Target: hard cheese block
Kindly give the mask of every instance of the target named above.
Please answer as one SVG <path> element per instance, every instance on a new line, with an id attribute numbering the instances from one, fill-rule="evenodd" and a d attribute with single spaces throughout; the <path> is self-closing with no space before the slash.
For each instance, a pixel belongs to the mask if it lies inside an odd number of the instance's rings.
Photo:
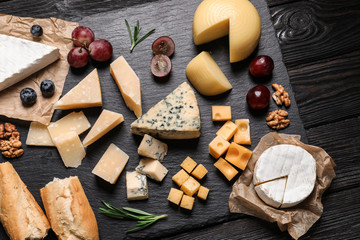
<path id="1" fill-rule="evenodd" d="M 114 112 L 104 109 L 89 132 L 83 141 L 83 145 L 86 147 L 93 143 L 119 124 L 124 121 L 123 115 L 118 113 Z"/>
<path id="2" fill-rule="evenodd" d="M 219 158 L 217 162 L 214 163 L 214 165 L 217 169 L 221 171 L 223 175 L 227 178 L 228 181 L 230 181 L 237 175 L 238 171 L 230 164 L 225 160 L 223 158 Z"/>
<path id="3" fill-rule="evenodd" d="M 123 56 L 119 56 L 115 61 L 110 64 L 110 72 L 116 83 L 128 108 L 129 108 L 135 113 L 136 117 L 140 117 L 142 114 L 141 95 L 141 91 L 140 80 L 136 74 L 127 62 Z"/>
<path id="4" fill-rule="evenodd" d="M 225 159 L 235 166 L 243 170 L 245 170 L 245 169 L 250 158 L 252 154 L 252 151 L 242 146 L 237 144 L 234 142 L 232 142 L 229 147 L 229 148 L 225 157 Z"/>
<path id="5" fill-rule="evenodd" d="M 250 119 L 238 119 L 234 121 L 237 126 L 237 130 L 234 135 L 234 142 L 238 144 L 242 144 L 251 145 L 250 127 L 249 120 Z"/>
<path id="6" fill-rule="evenodd" d="M 114 144 L 110 144 L 110 145 L 92 171 L 92 173 L 105 180 L 112 184 L 114 184 L 117 180 L 124 168 L 128 161 L 129 157 L 128 155 L 115 145 Z"/>
<path id="7" fill-rule="evenodd" d="M 255 49 L 259 41 L 261 33 L 261 22 L 260 17 L 256 9 L 249 0 L 204 0 L 198 7 L 194 15 L 193 22 L 193 38 L 196 45 L 206 43 L 220 38 L 229 34 L 229 41 L 230 61 L 231 63 L 240 61 L 248 57 Z"/>
<path id="8" fill-rule="evenodd" d="M 99 78 L 97 69 L 96 68 L 67 93 L 55 104 L 55 109 L 60 109 L 65 110 L 69 109 L 86 108 L 91 107 L 102 106 L 102 98 Z"/>
<path id="9" fill-rule="evenodd" d="M 50 135 L 48 130 L 48 126 L 37 122 L 31 122 L 28 133 L 26 141 L 26 145 L 37 146 L 55 146 Z"/>
<path id="10" fill-rule="evenodd" d="M 266 185 L 257 189 L 257 192 L 261 191 L 258 195 L 259 197 L 269 204 L 271 198 L 275 204 L 271 206 L 278 207 L 279 200 L 274 198 L 278 193 L 274 194 L 273 192 L 278 191 L 282 188 L 278 185 L 284 182 L 277 179 L 285 178 L 286 180 L 283 196 L 280 207 L 285 208 L 294 206 L 301 202 L 309 196 L 313 190 L 316 178 L 316 162 L 312 155 L 302 148 L 298 146 L 285 144 L 281 144 L 269 148 L 263 152 L 256 163 L 254 171 L 253 180 L 254 185 L 258 186 L 275 180 L 275 183 Z"/>
<path id="11" fill-rule="evenodd" d="M 32 41 L 22 39 L 6 35 L 0 34 L 0 67 L 0 87 L 0 91 L 24 79 L 34 73 L 54 62 L 60 57 L 60 53 L 58 48 L 40 43 Z"/>
<path id="12" fill-rule="evenodd" d="M 237 125 L 230 121 L 228 121 L 217 131 L 216 135 L 218 135 L 222 136 L 225 140 L 229 141 L 238 129 Z"/>
<path id="13" fill-rule="evenodd" d="M 147 157 L 161 161 L 163 161 L 164 158 L 167 153 L 168 148 L 167 144 L 164 143 L 147 134 L 145 134 L 138 148 L 138 154 Z"/>
<path id="14" fill-rule="evenodd" d="M 165 98 L 154 106 L 146 113 L 131 124 L 131 132 L 140 135 L 148 134 L 155 137 L 171 139 L 187 139 L 198 138 L 200 135 L 200 128 L 201 124 L 200 119 L 200 113 L 195 95 L 188 83 L 184 82 Z"/>
<path id="15" fill-rule="evenodd" d="M 147 199 L 149 196 L 148 190 L 147 179 L 145 175 L 141 174 L 136 171 L 132 171 L 134 172 L 126 172 L 126 177 L 127 195 L 127 199 L 130 200 L 138 200 Z"/>
<path id="16" fill-rule="evenodd" d="M 227 121 L 232 119 L 231 108 L 231 106 L 212 106 L 212 121 Z"/>
<path id="17" fill-rule="evenodd" d="M 137 166 L 135 170 L 142 174 L 143 174 L 155 180 L 160 182 L 164 179 L 168 172 L 168 171 L 165 166 L 161 164 L 158 160 L 146 158 L 147 159 L 141 159 L 138 166 Z"/>
<path id="18" fill-rule="evenodd" d="M 182 198 L 184 193 L 182 191 L 175 188 L 171 188 L 168 196 L 168 201 L 169 201 L 177 205 L 179 205 L 180 202 Z"/>

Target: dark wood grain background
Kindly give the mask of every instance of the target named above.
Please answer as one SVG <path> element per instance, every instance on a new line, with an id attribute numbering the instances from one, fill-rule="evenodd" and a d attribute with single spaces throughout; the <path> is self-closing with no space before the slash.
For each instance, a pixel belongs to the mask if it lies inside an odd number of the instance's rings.
<path id="1" fill-rule="evenodd" d="M 337 175 L 331 186 L 325 193 L 323 198 L 324 212 L 321 218 L 308 232 L 302 239 L 359 239 L 360 233 L 360 102 L 360 1 L 350 0 L 319 0 L 305 1 L 283 0 L 267 0 L 273 23 L 290 79 L 309 143 L 323 148 L 332 156 L 337 165 L 335 170 Z M 145 1 L 137 0 L 132 1 L 100 0 L 89 1 L 83 0 L 40 0 L 36 1 L 18 0 L 0 1 L 0 13 L 37 17 L 50 16 L 61 18 L 71 17 L 75 21 L 89 15 L 143 3 Z M 216 224 L 177 235 L 168 237 L 170 239 L 289 239 L 288 233 L 279 231 L 276 225 L 249 216 L 245 216 L 225 223 Z"/>

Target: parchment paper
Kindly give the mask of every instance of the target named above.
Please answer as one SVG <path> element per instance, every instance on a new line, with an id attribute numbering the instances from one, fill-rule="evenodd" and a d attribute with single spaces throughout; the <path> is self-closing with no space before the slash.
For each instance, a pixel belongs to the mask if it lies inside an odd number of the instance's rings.
<path id="1" fill-rule="evenodd" d="M 4 34 L 38 42 L 56 47 L 60 49 L 60 59 L 43 69 L 14 85 L 0 92 L 0 115 L 4 115 L 10 118 L 15 118 L 30 121 L 36 121 L 48 125 L 54 111 L 53 105 L 61 96 L 65 80 L 69 70 L 69 65 L 66 58 L 69 51 L 72 47 L 72 41 L 66 40 L 63 37 L 71 37 L 71 33 L 74 28 L 78 26 L 78 23 L 66 21 L 54 18 L 44 19 L 37 19 L 25 17 L 19 17 L 0 14 L 0 34 Z M 37 101 L 32 107 L 24 107 L 20 99 L 20 91 L 26 87 L 33 88 L 37 94 Z M 52 80 L 55 84 L 55 94 L 50 98 L 44 98 L 41 93 L 40 88 L 40 83 L 47 79 Z M 43 35 L 38 38 L 32 36 L 30 32 L 30 27 L 35 24 L 42 26 L 43 30 Z"/>
<path id="2" fill-rule="evenodd" d="M 335 164 L 331 157 L 321 148 L 302 143 L 297 136 L 284 134 L 280 135 L 276 133 L 270 133 L 262 137 L 255 149 L 247 167 L 238 180 L 234 184 L 229 200 L 229 204 L 230 212 L 237 213 L 242 213 L 258 217 L 267 221 L 277 223 L 281 231 L 288 230 L 289 234 L 295 239 L 297 239 L 306 233 L 311 226 L 319 219 L 323 211 L 323 206 L 321 202 L 322 195 L 326 189 L 330 186 L 332 180 L 335 176 L 334 168 Z M 283 209 L 276 209 L 264 203 L 256 194 L 252 181 L 254 168 L 257 160 L 266 149 L 272 146 L 281 144 L 290 144 L 299 146 L 305 149 L 313 156 L 316 161 L 316 172 L 317 176 L 315 186 L 311 195 L 301 203 L 291 208 Z"/>

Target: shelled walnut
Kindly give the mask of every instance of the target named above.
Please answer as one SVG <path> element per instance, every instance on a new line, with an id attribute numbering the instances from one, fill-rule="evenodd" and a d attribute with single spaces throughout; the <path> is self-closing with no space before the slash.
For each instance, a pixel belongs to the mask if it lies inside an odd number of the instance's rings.
<path id="1" fill-rule="evenodd" d="M 5 123 L 5 126 L 4 124 L 0 124 L 0 150 L 2 151 L 2 155 L 6 157 L 7 158 L 13 158 L 20 157 L 23 153 L 24 151 L 25 150 L 21 149 L 22 144 L 20 140 L 20 133 L 19 133 L 14 125 L 10 123 Z"/>
<path id="2" fill-rule="evenodd" d="M 290 124 L 290 120 L 288 118 L 287 120 L 288 114 L 288 112 L 284 110 L 279 109 L 271 112 L 269 112 L 267 119 L 266 117 L 267 125 L 270 127 L 276 130 L 284 129 L 285 128 Z"/>
<path id="3" fill-rule="evenodd" d="M 284 107 L 289 107 L 291 102 L 290 103 L 289 95 L 285 90 L 283 86 L 275 83 L 276 84 L 272 84 L 272 88 L 273 87 L 275 91 L 272 96 L 277 105 L 281 106 L 283 104 L 286 106 Z"/>

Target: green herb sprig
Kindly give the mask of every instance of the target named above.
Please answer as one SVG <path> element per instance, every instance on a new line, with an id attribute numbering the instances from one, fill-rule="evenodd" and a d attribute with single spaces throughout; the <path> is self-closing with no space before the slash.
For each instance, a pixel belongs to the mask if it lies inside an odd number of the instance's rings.
<path id="1" fill-rule="evenodd" d="M 108 209 L 103 208 L 99 208 L 101 214 L 104 214 L 110 217 L 120 219 L 136 220 L 137 224 L 135 228 L 126 231 L 126 233 L 129 233 L 138 231 L 143 229 L 163 218 L 166 218 L 167 216 L 166 214 L 160 215 L 154 215 L 138 209 L 127 207 L 122 207 L 122 210 L 117 208 L 110 204 L 102 200 L 102 202 L 107 208 Z"/>
<path id="2" fill-rule="evenodd" d="M 138 39 L 141 29 L 139 25 L 139 21 L 137 21 L 137 23 L 134 27 L 134 34 L 132 35 L 131 29 L 129 24 L 127 20 L 125 18 L 125 23 L 127 27 L 129 34 L 130 39 L 131 41 L 130 52 L 132 52 L 136 45 L 143 41 L 145 39 L 149 36 L 155 32 L 155 29 L 153 29 L 151 30 L 142 37 L 139 39 Z"/>

